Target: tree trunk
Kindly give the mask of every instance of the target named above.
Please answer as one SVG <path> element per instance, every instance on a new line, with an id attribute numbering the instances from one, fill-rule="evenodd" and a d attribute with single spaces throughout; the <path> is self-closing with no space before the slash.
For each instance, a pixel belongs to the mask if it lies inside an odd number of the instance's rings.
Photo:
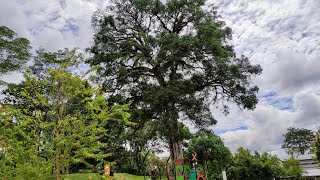
<path id="1" fill-rule="evenodd" d="M 180 143 L 176 141 L 172 138 L 170 138 L 169 141 L 169 146 L 170 154 L 171 164 L 173 169 L 172 170 L 174 176 L 175 174 L 175 160 L 179 159 L 183 159 L 183 156 L 182 147 Z"/>
<path id="2" fill-rule="evenodd" d="M 56 180 L 60 180 L 61 178 L 61 171 L 60 173 L 61 169 L 60 168 L 61 162 L 60 158 L 61 154 L 61 150 L 59 146 L 60 146 L 56 141 L 55 143 L 55 147 L 53 148 L 57 148 L 55 150 L 55 171 L 54 173 L 56 177 Z M 58 128 L 59 128 L 58 125 L 59 125 L 59 121 L 58 120 L 55 122 L 55 126 L 54 129 L 55 127 L 54 134 L 55 138 L 58 138 L 60 136 L 60 132 Z"/>
<path id="3" fill-rule="evenodd" d="M 204 166 L 203 170 L 204 168 L 205 178 L 208 179 L 208 165 L 206 161 L 205 160 L 204 164 L 203 168 Z"/>
<path id="4" fill-rule="evenodd" d="M 142 164 L 140 167 L 141 169 L 141 173 L 143 170 L 143 173 L 145 173 L 145 169 L 146 169 L 144 165 L 148 155 L 149 155 L 149 154 L 151 150 L 150 148 L 145 155 L 143 159 Z"/>
<path id="5" fill-rule="evenodd" d="M 60 180 L 61 179 L 60 172 L 60 148 L 58 147 L 56 151 L 57 151 L 56 154 L 56 166 L 55 169 L 56 167 L 55 172 L 56 180 Z"/>
<path id="6" fill-rule="evenodd" d="M 170 159 L 170 157 L 169 157 L 166 162 L 166 175 L 168 180 L 169 180 L 169 172 L 168 163 Z"/>

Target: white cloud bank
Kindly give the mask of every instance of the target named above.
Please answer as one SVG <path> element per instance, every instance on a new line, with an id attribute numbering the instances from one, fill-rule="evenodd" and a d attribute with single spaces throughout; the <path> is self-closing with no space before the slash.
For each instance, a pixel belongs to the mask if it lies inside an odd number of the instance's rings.
<path id="1" fill-rule="evenodd" d="M 282 136 L 290 126 L 315 130 L 319 127 L 320 123 L 320 35 L 319 31 L 320 25 L 320 14 L 317 12 L 320 7 L 320 1 L 306 0 L 285 0 L 281 1 L 275 0 L 218 0 L 216 4 L 219 6 L 219 12 L 225 20 L 226 24 L 233 29 L 234 37 L 232 42 L 235 46 L 236 51 L 240 54 L 244 54 L 250 58 L 252 62 L 261 64 L 264 70 L 262 75 L 253 80 L 260 88 L 260 102 L 256 109 L 252 112 L 242 112 L 233 108 L 229 117 L 220 117 L 216 130 L 227 128 L 235 130 L 241 121 L 241 126 L 247 128 L 227 132 L 220 135 L 226 143 L 233 151 L 241 146 L 255 150 L 272 152 L 279 155 L 283 155 L 285 151 L 281 150 Z"/>

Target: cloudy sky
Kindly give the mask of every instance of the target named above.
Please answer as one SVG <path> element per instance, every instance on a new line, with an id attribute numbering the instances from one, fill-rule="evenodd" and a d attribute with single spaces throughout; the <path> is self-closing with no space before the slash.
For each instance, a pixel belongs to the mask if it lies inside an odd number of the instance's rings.
<path id="1" fill-rule="evenodd" d="M 238 54 L 243 54 L 250 58 L 253 63 L 260 64 L 264 70 L 262 75 L 253 80 L 260 87 L 259 98 L 259 103 L 254 111 L 242 111 L 232 105 L 230 113 L 227 117 L 213 108 L 214 115 L 219 120 L 214 132 L 220 135 L 233 151 L 241 146 L 254 150 L 267 151 L 283 156 L 285 152 L 281 151 L 282 135 L 289 126 L 308 128 L 314 130 L 320 127 L 320 15 L 320 0 L 209 0 L 219 6 L 219 13 L 228 26 L 233 29 L 233 38 L 232 42 Z M 90 25 L 91 17 L 94 11 L 107 5 L 107 1 L 97 0 L 0 0 L 0 25 L 8 26 L 21 36 L 28 38 L 35 49 L 41 46 L 48 50 L 53 51 L 66 47 L 71 48 L 75 47 L 85 48 L 89 46 L 92 41 L 92 30 Z M 8 79 L 13 82 L 21 81 L 21 75 L 15 73 L 2 78 Z"/>

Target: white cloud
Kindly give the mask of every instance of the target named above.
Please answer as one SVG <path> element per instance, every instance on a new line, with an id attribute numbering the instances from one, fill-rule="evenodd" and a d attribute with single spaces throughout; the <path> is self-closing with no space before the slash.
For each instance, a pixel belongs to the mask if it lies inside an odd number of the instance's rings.
<path id="1" fill-rule="evenodd" d="M 97 0 L 90 1 L 82 0 L 52 0 L 48 1 L 38 0 L 19 0 L 14 1 L 0 0 L 1 5 L 0 10 L 0 24 L 5 25 L 17 32 L 20 36 L 24 36 L 30 40 L 33 47 L 37 49 L 41 46 L 48 50 L 55 51 L 66 47 L 71 48 L 75 46 L 82 48 L 85 48 L 89 46 L 92 39 L 93 32 L 91 29 L 91 17 L 94 11 L 99 7 L 107 3 Z M 71 29 L 70 24 L 74 25 Z"/>
<path id="2" fill-rule="evenodd" d="M 0 77 L 0 80 L 4 81 L 8 83 L 18 83 L 22 81 L 24 79 L 23 74 L 16 72 L 11 72 L 13 73 L 9 73 L 4 75 Z"/>
<path id="3" fill-rule="evenodd" d="M 218 123 L 217 128 L 222 129 L 228 124 L 234 128 L 239 127 L 239 121 L 248 128 L 243 130 L 229 131 L 221 135 L 230 147 L 234 150 L 241 146 L 256 150 L 273 152 L 282 155 L 284 152 L 280 149 L 283 134 L 289 126 L 304 128 L 316 129 L 319 125 L 318 121 L 320 117 L 319 112 L 320 103 L 319 98 L 320 68 L 320 35 L 318 30 L 320 27 L 320 16 L 317 12 L 320 7 L 320 1 L 306 0 L 285 0 L 281 1 L 271 0 L 230 0 L 228 1 L 220 0 L 215 3 L 219 6 L 219 12 L 225 20 L 226 24 L 233 29 L 234 36 L 232 42 L 235 46 L 236 51 L 240 54 L 244 54 L 250 58 L 252 62 L 261 64 L 264 70 L 263 74 L 253 81 L 260 87 L 260 102 L 254 112 L 241 111 L 232 109 L 229 117 L 222 118 Z M 271 101 L 262 96 L 276 92 Z M 279 108 L 289 106 L 290 110 Z"/>
<path id="4" fill-rule="evenodd" d="M 264 70 L 262 75 L 256 79 L 256 83 L 259 84 L 262 91 L 267 91 L 270 89 L 289 96 L 293 95 L 298 92 L 307 88 L 312 89 L 320 83 L 320 56 L 316 57 L 311 56 L 306 54 L 294 52 L 288 49 L 281 49 L 275 52 L 275 59 L 273 62 L 265 63 Z"/>
<path id="5" fill-rule="evenodd" d="M 301 127 L 313 130 L 316 130 L 320 125 L 319 118 L 320 120 L 320 96 L 316 94 L 308 92 L 303 93 L 299 93 L 292 99 L 295 103 L 296 107 L 294 112 L 284 111 L 270 105 L 263 104 L 257 106 L 256 110 L 252 113 L 246 112 L 248 118 L 243 121 L 247 129 L 243 130 L 230 131 L 223 134 L 221 136 L 229 147 L 234 151 L 241 146 L 247 148 L 254 150 L 262 151 L 277 152 L 277 154 L 282 155 L 284 152 L 280 149 L 282 142 L 282 136 L 286 131 L 287 127 Z"/>
<path id="6" fill-rule="evenodd" d="M 0 0 L 1 5 L 0 8 L 0 23 L 1 25 L 5 25 L 11 28 L 15 31 L 21 35 L 26 36 L 27 36 L 28 33 L 26 33 L 28 28 L 28 25 L 26 17 L 22 10 L 22 6 L 18 6 L 17 2 L 13 1 Z"/>

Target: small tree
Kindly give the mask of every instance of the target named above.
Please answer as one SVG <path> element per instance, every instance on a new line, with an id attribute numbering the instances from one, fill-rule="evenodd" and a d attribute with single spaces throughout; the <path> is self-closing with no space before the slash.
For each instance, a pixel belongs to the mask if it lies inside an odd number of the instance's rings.
<path id="1" fill-rule="evenodd" d="M 249 150 L 246 150 L 242 148 L 239 148 L 237 152 L 234 156 L 231 164 L 228 168 L 227 171 L 228 175 L 228 179 L 235 180 L 239 180 L 239 179 L 243 180 L 262 179 L 274 179 L 272 178 L 283 176 L 283 173 L 284 174 L 282 165 L 280 159 L 275 156 L 265 153 L 259 154 L 261 153 L 256 152 L 252 155 Z"/>
<path id="2" fill-rule="evenodd" d="M 302 128 L 295 128 L 291 127 L 287 129 L 287 133 L 283 135 L 284 139 L 284 144 L 283 142 L 282 148 L 286 150 L 289 155 L 291 153 L 299 155 L 303 155 L 311 149 L 311 144 L 314 140 L 315 136 L 313 132 L 310 130 Z"/>
<path id="3" fill-rule="evenodd" d="M 285 177 L 289 177 L 293 178 L 292 177 L 296 179 L 302 179 L 302 177 L 304 173 L 300 163 L 299 160 L 297 160 L 292 157 L 284 161 L 283 162 L 284 173 Z"/>
<path id="4" fill-rule="evenodd" d="M 128 142 L 130 146 L 130 150 L 132 153 L 132 157 L 134 161 L 134 166 L 138 168 L 138 172 L 135 172 L 140 175 L 145 174 L 147 163 L 146 163 L 149 156 L 150 155 L 154 153 L 158 153 L 162 151 L 160 149 L 161 145 L 161 141 L 157 135 L 156 130 L 156 126 L 154 126 L 153 122 L 148 122 L 146 123 L 145 123 L 143 128 L 132 128 L 127 132 L 127 136 Z"/>
<path id="5" fill-rule="evenodd" d="M 150 174 L 152 178 L 152 180 L 156 180 L 159 176 L 159 179 L 161 179 L 161 174 L 164 173 L 163 168 L 164 170 L 165 162 L 160 159 L 160 158 L 153 154 L 150 154 L 148 158 L 148 163 L 149 163 L 148 167 Z"/>
<path id="6" fill-rule="evenodd" d="M 194 136 L 189 145 L 187 151 L 188 157 L 191 157 L 192 152 L 195 152 L 197 155 L 198 161 L 201 165 L 202 164 L 205 176 L 208 179 L 212 179 L 219 178 L 223 169 L 227 167 L 231 160 L 232 155 L 230 151 L 224 144 L 222 140 L 217 136 L 213 134 L 209 133 L 210 134 L 198 134 Z M 211 171 L 209 174 L 209 169 L 216 171 L 214 172 Z"/>

